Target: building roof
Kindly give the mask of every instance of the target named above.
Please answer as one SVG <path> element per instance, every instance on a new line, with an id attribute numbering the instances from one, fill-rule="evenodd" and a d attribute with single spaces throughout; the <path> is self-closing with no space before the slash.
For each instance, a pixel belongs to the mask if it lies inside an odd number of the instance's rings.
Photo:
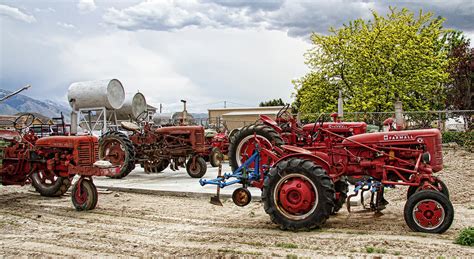
<path id="1" fill-rule="evenodd" d="M 155 110 L 156 112 L 157 108 L 151 105 L 147 104 L 147 110 Z"/>
<path id="2" fill-rule="evenodd" d="M 275 115 L 279 112 L 276 110 L 260 110 L 256 111 L 254 110 L 252 111 L 238 111 L 222 114 L 222 116 L 234 116 L 251 115 Z"/>
<path id="3" fill-rule="evenodd" d="M 283 108 L 285 106 L 266 106 L 264 107 L 238 107 L 220 108 L 216 108 L 208 109 L 208 111 L 218 111 L 235 110 L 243 110 L 241 111 L 250 110 L 273 110 L 279 110 Z"/>

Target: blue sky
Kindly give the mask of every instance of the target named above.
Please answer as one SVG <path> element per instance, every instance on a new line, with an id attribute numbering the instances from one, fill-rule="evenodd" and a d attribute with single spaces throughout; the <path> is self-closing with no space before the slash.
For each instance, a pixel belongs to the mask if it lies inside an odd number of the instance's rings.
<path id="1" fill-rule="evenodd" d="M 162 103 L 165 111 L 181 110 L 180 99 L 187 99 L 190 112 L 203 112 L 209 107 L 221 107 L 226 99 L 230 105 L 256 105 L 263 100 L 278 98 L 290 101 L 293 90 L 291 80 L 303 75 L 308 71 L 302 55 L 312 46 L 307 42 L 311 32 L 326 33 L 330 26 L 339 27 L 343 23 L 356 18 L 370 18 L 370 10 L 386 13 L 389 6 L 406 7 L 414 11 L 422 9 L 447 18 L 446 27 L 463 30 L 472 42 L 474 37 L 474 1 L 381 1 L 318 1 L 308 1 L 194 0 L 184 1 L 122 0 L 118 1 L 104 0 L 0 0 L 0 88 L 14 90 L 26 84 L 34 85 L 25 94 L 33 97 L 66 103 L 66 91 L 71 82 L 109 78 L 121 79 L 127 93 L 139 91 L 145 94 L 149 103 L 156 106 Z"/>

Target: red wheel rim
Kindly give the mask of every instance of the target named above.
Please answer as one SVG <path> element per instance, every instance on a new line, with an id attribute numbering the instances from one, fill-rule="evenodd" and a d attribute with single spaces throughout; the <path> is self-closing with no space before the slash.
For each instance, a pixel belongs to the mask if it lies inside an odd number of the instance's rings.
<path id="1" fill-rule="evenodd" d="M 114 165 L 118 165 L 122 166 L 124 164 L 125 160 L 125 150 L 122 146 L 118 141 L 112 140 L 113 141 L 108 141 L 104 146 L 104 159 L 110 162 Z"/>
<path id="2" fill-rule="evenodd" d="M 288 218 L 296 220 L 300 220 L 309 216 L 316 209 L 318 202 L 318 196 L 316 191 L 317 189 L 313 182 L 306 176 L 299 174 L 289 174 L 280 179 L 275 188 L 274 197 L 278 210 Z"/>
<path id="3" fill-rule="evenodd" d="M 78 205 L 83 205 L 87 202 L 88 196 L 88 194 L 81 182 L 81 186 L 77 186 L 76 191 L 75 189 L 74 197 Z"/>
<path id="4" fill-rule="evenodd" d="M 416 224 L 422 228 L 430 230 L 430 229 L 434 229 L 438 227 L 443 223 L 445 216 L 445 211 L 442 205 L 437 201 L 430 199 L 420 200 L 414 207 L 413 212 L 413 218 Z"/>
<path id="5" fill-rule="evenodd" d="M 244 162 L 252 156 L 254 152 L 256 147 L 256 143 L 253 138 L 254 138 L 254 135 L 249 135 L 242 140 L 237 147 L 237 166 L 241 166 Z M 269 149 L 273 148 L 270 142 L 265 138 L 261 136 L 257 135 L 257 139 L 258 138 L 260 142 L 261 148 Z M 268 157 L 261 154 L 260 161 L 260 165 L 270 165 L 270 162 Z M 251 163 L 248 167 L 253 168 L 254 167 L 254 163 Z"/>

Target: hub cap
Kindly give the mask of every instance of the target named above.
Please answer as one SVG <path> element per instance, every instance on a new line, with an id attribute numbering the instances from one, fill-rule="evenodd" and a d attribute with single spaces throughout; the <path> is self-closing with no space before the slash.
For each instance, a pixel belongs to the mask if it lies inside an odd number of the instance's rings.
<path id="1" fill-rule="evenodd" d="M 317 188 L 308 177 L 300 174 L 291 174 L 285 176 L 277 183 L 274 194 L 274 199 L 278 210 L 286 217 L 293 220 L 300 220 L 304 219 L 314 212 L 317 206 L 318 202 Z"/>
<path id="2" fill-rule="evenodd" d="M 250 135 L 241 140 L 238 146 L 237 145 L 236 154 L 237 166 L 239 167 L 248 159 L 252 156 L 254 151 L 256 147 L 256 143 L 253 139 L 255 135 Z M 270 142 L 265 138 L 261 136 L 257 135 L 256 137 L 259 139 L 260 143 L 262 146 L 261 148 L 271 149 L 272 146 Z M 261 155 L 260 163 L 261 165 L 265 164 L 269 165 L 268 157 L 263 156 Z M 254 167 L 254 163 L 253 163 L 248 166 L 252 168 Z"/>
<path id="3" fill-rule="evenodd" d="M 438 202 L 434 200 L 430 199 L 426 199 L 418 202 L 415 206 L 412 213 L 416 224 L 422 228 L 429 230 L 434 229 L 438 227 L 443 223 L 445 216 L 445 212 L 443 206 Z"/>
<path id="4" fill-rule="evenodd" d="M 125 160 L 125 150 L 122 146 L 118 141 L 113 140 L 106 143 L 104 149 L 104 159 L 110 162 L 114 165 L 123 165 Z"/>

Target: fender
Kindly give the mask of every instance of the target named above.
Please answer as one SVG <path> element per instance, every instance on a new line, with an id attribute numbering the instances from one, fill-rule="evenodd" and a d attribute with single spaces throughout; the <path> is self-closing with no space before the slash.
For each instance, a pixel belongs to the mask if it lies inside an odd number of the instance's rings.
<path id="1" fill-rule="evenodd" d="M 265 124 L 273 128 L 279 133 L 283 132 L 282 131 L 282 130 L 278 125 L 275 120 L 274 120 L 268 116 L 264 115 L 260 115 L 260 120 Z"/>
<path id="2" fill-rule="evenodd" d="M 287 159 L 292 158 L 300 158 L 310 160 L 314 162 L 318 165 L 319 165 L 325 170 L 329 177 L 331 171 L 330 170 L 330 166 L 328 162 L 325 159 L 313 154 L 305 154 L 299 153 L 295 153 L 293 154 L 287 155 L 282 157 L 275 162 L 273 166 L 275 166 L 280 162 Z"/>

